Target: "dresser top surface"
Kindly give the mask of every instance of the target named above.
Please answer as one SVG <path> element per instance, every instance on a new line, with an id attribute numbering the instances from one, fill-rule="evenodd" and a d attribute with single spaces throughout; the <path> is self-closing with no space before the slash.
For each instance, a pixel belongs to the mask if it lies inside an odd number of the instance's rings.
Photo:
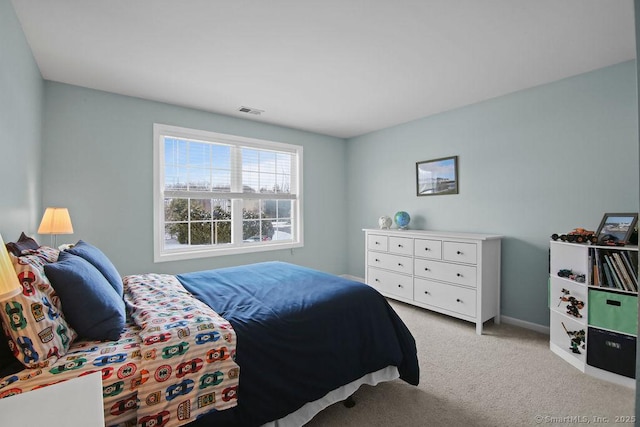
<path id="1" fill-rule="evenodd" d="M 395 229 L 385 229 L 366 228 L 362 229 L 367 233 L 393 236 L 421 238 L 440 238 L 457 239 L 480 240 L 495 240 L 504 238 L 500 235 L 476 233 L 454 232 L 431 230 L 425 230 L 409 229 L 405 230 Z"/>

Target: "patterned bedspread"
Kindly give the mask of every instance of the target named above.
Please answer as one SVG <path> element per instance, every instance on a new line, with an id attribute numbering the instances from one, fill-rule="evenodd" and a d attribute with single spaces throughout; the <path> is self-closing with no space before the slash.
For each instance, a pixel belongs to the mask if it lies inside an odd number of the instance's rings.
<path id="1" fill-rule="evenodd" d="M 138 387 L 138 425 L 144 427 L 154 425 L 175 426 L 184 424 L 211 410 L 224 410 L 236 405 L 239 369 L 235 362 L 236 336 L 230 324 L 210 308 L 187 292 L 173 275 L 145 274 L 124 277 L 125 301 L 134 322 L 140 326 L 141 352 L 144 368 L 149 375 Z"/>
<path id="2" fill-rule="evenodd" d="M 49 385 L 102 370 L 103 397 L 106 425 L 116 425 L 131 421 L 135 422 L 137 403 L 137 390 L 140 384 L 146 377 L 145 371 L 139 368 L 140 364 L 140 350 L 139 327 L 128 323 L 118 342 L 80 341 L 74 342 L 71 346 L 68 353 L 51 366 L 46 368 L 26 369 L 14 375 L 0 379 L 0 398 L 37 389 Z"/>
<path id="3" fill-rule="evenodd" d="M 98 371 L 102 372 L 105 425 L 110 426 L 121 425 L 146 427 L 153 426 L 173 427 L 185 424 L 212 410 L 220 411 L 235 406 L 239 375 L 239 369 L 235 362 L 236 336 L 230 324 L 202 302 L 192 297 L 174 276 L 153 274 L 125 276 L 125 301 L 131 316 L 118 342 L 79 341 L 72 344 L 68 353 L 50 367 L 38 369 L 26 369 L 16 374 L 0 379 L 0 399 Z"/>

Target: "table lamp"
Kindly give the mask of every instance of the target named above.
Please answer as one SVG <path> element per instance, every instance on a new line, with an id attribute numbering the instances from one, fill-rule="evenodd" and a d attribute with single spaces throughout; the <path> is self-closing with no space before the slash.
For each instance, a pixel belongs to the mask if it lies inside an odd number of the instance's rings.
<path id="1" fill-rule="evenodd" d="M 20 293 L 22 289 L 15 270 L 1 235 L 0 236 L 0 301 L 7 299 Z"/>
<path id="2" fill-rule="evenodd" d="M 53 207 L 47 207 L 44 214 L 38 229 L 39 234 L 51 234 L 51 243 L 52 247 L 57 247 L 57 234 L 73 234 L 73 228 L 68 210 L 67 208 Z"/>

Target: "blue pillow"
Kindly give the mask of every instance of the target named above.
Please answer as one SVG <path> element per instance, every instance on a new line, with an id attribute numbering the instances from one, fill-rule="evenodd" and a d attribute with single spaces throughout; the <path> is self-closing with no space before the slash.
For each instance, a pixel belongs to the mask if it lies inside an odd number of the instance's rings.
<path id="1" fill-rule="evenodd" d="M 105 254 L 101 250 L 94 246 L 81 240 L 79 240 L 77 244 L 66 251 L 78 256 L 86 260 L 98 269 L 116 291 L 122 299 L 123 294 L 123 284 L 121 276 L 113 264 Z"/>
<path id="2" fill-rule="evenodd" d="M 65 319 L 80 337 L 92 340 L 118 340 L 125 324 L 126 314 L 124 302 L 97 268 L 83 258 L 62 251 L 57 262 L 44 265 L 45 273 L 60 299 Z"/>

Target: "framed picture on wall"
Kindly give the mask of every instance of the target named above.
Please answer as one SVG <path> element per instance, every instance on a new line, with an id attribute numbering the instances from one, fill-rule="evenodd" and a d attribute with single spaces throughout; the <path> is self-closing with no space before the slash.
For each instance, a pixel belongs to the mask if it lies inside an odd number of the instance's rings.
<path id="1" fill-rule="evenodd" d="M 458 174 L 458 156 L 454 156 L 444 158 L 422 161 L 416 163 L 417 196 L 445 195 L 448 194 L 458 194 L 459 183 Z"/>
<path id="2" fill-rule="evenodd" d="M 603 242 L 607 241 L 616 242 L 629 242 L 631 236 L 637 223 L 638 215 L 637 213 L 605 213 L 605 214 L 596 232 L 598 242 Z"/>

